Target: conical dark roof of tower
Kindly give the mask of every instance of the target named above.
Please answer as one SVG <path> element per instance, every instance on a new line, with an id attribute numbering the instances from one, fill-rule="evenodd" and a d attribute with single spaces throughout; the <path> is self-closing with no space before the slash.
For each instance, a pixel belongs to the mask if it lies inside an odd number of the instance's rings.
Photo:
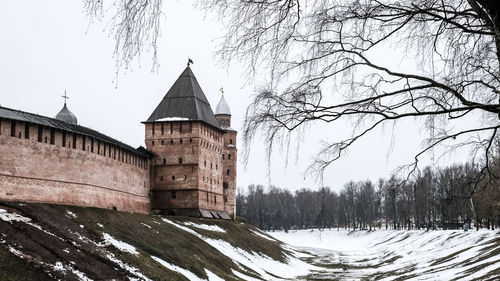
<path id="1" fill-rule="evenodd" d="M 204 122 L 218 128 L 220 128 L 208 101 L 189 66 L 182 72 L 182 73 L 169 90 L 157 107 L 153 112 L 146 122 L 165 121 L 192 120 Z"/>

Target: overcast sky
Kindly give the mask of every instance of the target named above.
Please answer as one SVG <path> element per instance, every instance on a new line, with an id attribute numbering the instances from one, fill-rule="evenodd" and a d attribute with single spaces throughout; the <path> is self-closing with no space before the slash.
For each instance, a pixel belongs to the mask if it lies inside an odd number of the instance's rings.
<path id="1" fill-rule="evenodd" d="M 265 79 L 259 76 L 251 82 L 242 75 L 242 66 L 235 63 L 228 69 L 213 56 L 223 27 L 208 14 L 195 9 L 190 1 L 165 1 L 164 8 L 165 15 L 162 19 L 162 32 L 159 44 L 159 70 L 152 74 L 150 54 L 143 54 L 140 63 L 135 63 L 131 71 L 119 75 L 116 84 L 113 54 L 114 43 L 105 31 L 107 21 L 90 25 L 84 14 L 81 1 L 53 0 L 49 1 L 0 1 L 0 105 L 7 107 L 53 117 L 62 107 L 64 101 L 61 97 L 66 89 L 69 97 L 68 107 L 77 116 L 79 124 L 90 127 L 133 146 L 144 145 L 144 125 L 139 122 L 146 120 L 186 66 L 188 56 L 195 62 L 191 67 L 214 110 L 220 96 L 219 88 L 224 86 L 226 98 L 231 108 L 233 128 L 240 130 L 246 107 L 250 101 L 254 91 Z M 337 190 L 350 180 L 375 179 L 388 176 L 398 165 L 409 163 L 420 146 L 420 141 L 427 133 L 418 129 L 419 124 L 412 121 L 398 123 L 394 135 L 392 127 L 374 132 L 354 146 L 346 157 L 332 166 L 324 176 L 323 184 Z M 294 190 L 304 187 L 317 188 L 322 184 L 309 175 L 303 173 L 318 149 L 322 139 L 332 139 L 349 131 L 349 124 L 312 126 L 299 142 L 301 147 L 298 153 L 292 152 L 287 159 L 285 151 L 276 150 L 272 157 L 270 178 L 266 176 L 265 153 L 261 142 L 254 143 L 250 159 L 246 167 L 240 162 L 238 168 L 238 187 L 244 187 L 251 183 L 277 186 Z M 463 155 L 453 155 L 449 158 L 442 159 L 443 164 L 465 160 Z M 381 59 L 388 59 L 387 54 L 381 53 Z M 426 163 L 434 163 L 431 156 Z"/>

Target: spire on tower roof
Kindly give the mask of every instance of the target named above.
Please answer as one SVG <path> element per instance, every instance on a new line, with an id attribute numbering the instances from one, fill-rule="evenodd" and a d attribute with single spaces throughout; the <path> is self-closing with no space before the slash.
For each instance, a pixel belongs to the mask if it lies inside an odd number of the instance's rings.
<path id="1" fill-rule="evenodd" d="M 222 86 L 220 90 L 222 94 L 222 95 L 216 107 L 215 112 L 216 115 L 222 114 L 231 115 L 230 108 L 228 104 L 225 99 L 224 94 L 224 92 Z"/>

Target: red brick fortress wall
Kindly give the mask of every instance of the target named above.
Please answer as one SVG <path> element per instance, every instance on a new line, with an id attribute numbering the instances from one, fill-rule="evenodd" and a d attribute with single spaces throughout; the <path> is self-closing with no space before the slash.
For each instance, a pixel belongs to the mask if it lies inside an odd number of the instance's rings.
<path id="1" fill-rule="evenodd" d="M 104 142 L 68 132 L 64 132 L 44 127 L 39 132 L 38 125 L 17 121 L 12 125 L 12 121 L 4 119 L 0 121 L 0 199 L 8 200 L 64 204 L 108 208 L 115 208 L 119 210 L 146 213 L 150 212 L 149 193 L 149 184 L 150 176 L 149 161 L 131 152 Z"/>

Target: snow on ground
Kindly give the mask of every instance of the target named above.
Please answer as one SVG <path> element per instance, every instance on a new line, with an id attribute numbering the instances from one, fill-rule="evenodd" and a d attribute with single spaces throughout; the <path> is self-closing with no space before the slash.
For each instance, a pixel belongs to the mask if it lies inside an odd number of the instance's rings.
<path id="1" fill-rule="evenodd" d="M 131 266 L 116 258 L 113 254 L 110 253 L 106 255 L 107 258 L 134 276 L 137 276 L 137 278 L 133 277 L 129 277 L 129 280 L 134 281 L 153 281 L 140 272 L 140 270 L 132 266 Z"/>
<path id="2" fill-rule="evenodd" d="M 76 269 L 71 265 L 64 265 L 60 262 L 55 262 L 57 263 L 53 265 L 52 268 L 57 271 L 69 271 L 76 275 L 80 281 L 93 281 L 93 279 L 88 278 L 84 273 Z"/>
<path id="3" fill-rule="evenodd" d="M 200 278 L 190 271 L 175 265 L 171 264 L 167 262 L 162 259 L 155 256 L 151 256 L 151 258 L 170 270 L 178 273 L 183 275 L 184 276 L 189 280 L 194 281 L 204 281 L 206 280 Z"/>
<path id="4" fill-rule="evenodd" d="M 4 221 L 12 223 L 13 221 L 22 222 L 36 228 L 41 231 L 42 231 L 47 234 L 57 238 L 60 240 L 64 241 L 63 239 L 48 231 L 44 229 L 39 225 L 35 223 L 33 223 L 31 219 L 20 215 L 15 213 L 11 213 L 4 209 L 0 209 L 0 219 Z"/>
<path id="5" fill-rule="evenodd" d="M 127 252 L 134 255 L 139 255 L 139 253 L 134 246 L 131 245 L 127 243 L 117 240 L 113 237 L 110 235 L 106 233 L 103 233 L 103 237 L 106 243 L 109 244 L 113 245 L 113 246 L 122 251 Z"/>
<path id="6" fill-rule="evenodd" d="M 183 230 L 194 235 L 209 244 L 223 254 L 232 259 L 235 263 L 249 267 L 260 275 L 264 280 L 277 280 L 276 276 L 283 278 L 292 278 L 307 274 L 312 270 L 317 269 L 317 268 L 293 256 L 287 256 L 288 263 L 282 263 L 271 258 L 257 253 L 250 253 L 240 248 L 235 247 L 226 241 L 205 237 L 193 230 L 165 218 L 162 218 L 162 220 Z M 248 280 L 250 278 L 243 278 Z"/>
<path id="7" fill-rule="evenodd" d="M 189 226 L 205 230 L 217 232 L 226 233 L 226 231 L 220 227 L 216 225 L 199 224 L 191 222 L 184 222 L 183 225 L 188 226 Z"/>
<path id="8" fill-rule="evenodd" d="M 78 216 L 74 213 L 68 210 L 67 209 L 65 213 L 72 218 L 76 219 L 77 217 Z"/>
<path id="9" fill-rule="evenodd" d="M 256 235 L 268 240 L 272 241 L 276 241 L 275 239 L 268 235 L 266 235 L 258 231 L 251 230 L 251 232 L 255 234 Z"/>
<path id="10" fill-rule="evenodd" d="M 1 219 L 7 222 L 17 221 L 27 223 L 31 222 L 31 219 L 20 215 L 19 214 L 11 213 L 4 209 L 0 209 L 0 219 Z"/>
<path id="11" fill-rule="evenodd" d="M 383 280 L 392 280 L 401 276 L 407 276 L 406 280 L 447 280 L 459 277 L 465 280 L 471 280 L 484 276 L 488 276 L 492 271 L 500 269 L 500 255 L 495 255 L 493 251 L 500 249 L 500 232 L 494 231 L 432 231 L 414 230 L 410 231 L 380 230 L 370 232 L 366 231 L 326 230 L 302 230 L 287 232 L 268 232 L 275 238 L 315 256 L 312 260 L 313 264 L 326 266 L 324 272 L 314 272 L 315 277 L 337 278 L 341 280 L 349 280 L 372 276 L 379 276 L 385 273 Z"/>
<path id="12" fill-rule="evenodd" d="M 206 269 L 205 268 L 206 275 L 207 273 L 208 279 L 210 281 L 223 281 L 225 280 L 221 278 L 212 272 Z"/>

